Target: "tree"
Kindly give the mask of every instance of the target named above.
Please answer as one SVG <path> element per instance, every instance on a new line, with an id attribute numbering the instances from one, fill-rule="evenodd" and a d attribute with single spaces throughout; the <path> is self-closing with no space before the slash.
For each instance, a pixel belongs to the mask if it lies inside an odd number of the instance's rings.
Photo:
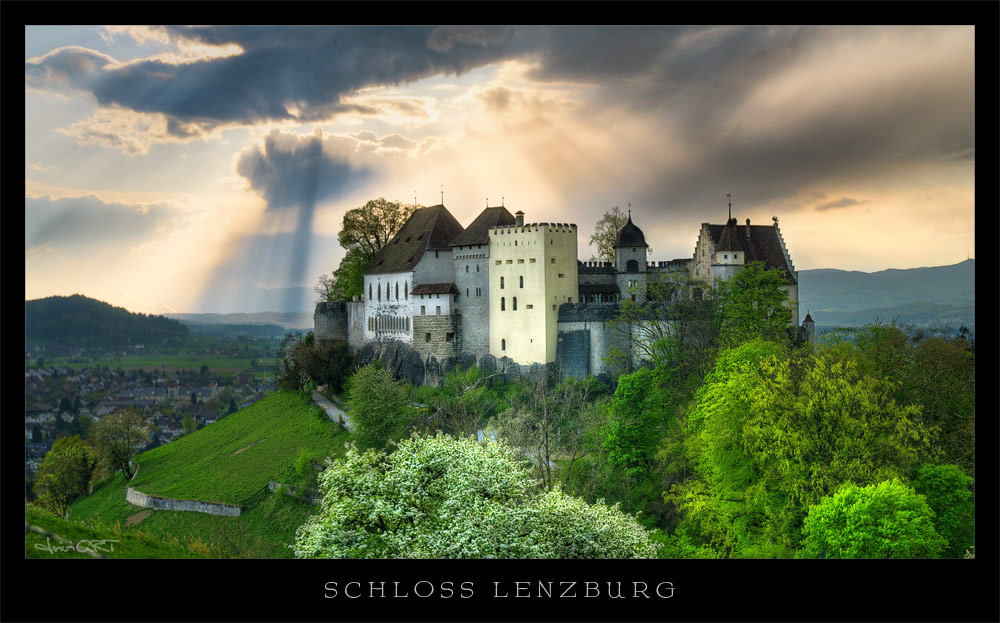
<path id="1" fill-rule="evenodd" d="M 348 250 L 338 267 L 329 279 L 331 281 L 329 290 L 324 292 L 327 301 L 348 301 L 354 298 L 363 296 L 364 284 L 364 272 L 370 267 L 371 263 L 360 248 L 355 248 Z"/>
<path id="2" fill-rule="evenodd" d="M 338 235 L 338 241 L 345 250 L 359 249 L 362 257 L 367 263 L 366 269 L 374 260 L 377 255 L 399 230 L 415 210 L 413 206 L 405 205 L 398 201 L 388 201 L 382 197 L 368 201 L 364 206 L 346 211 L 342 220 L 342 228 Z"/>
<path id="3" fill-rule="evenodd" d="M 524 457 L 534 464 L 537 476 L 546 490 L 551 491 L 557 486 L 558 473 L 553 473 L 554 459 L 570 456 L 569 470 L 575 461 L 592 450 L 592 445 L 583 441 L 595 426 L 592 418 L 580 417 L 588 401 L 589 385 L 571 381 L 561 383 L 550 388 L 547 378 L 543 377 L 533 381 L 523 380 L 519 382 L 510 400 L 510 407 L 498 416 L 495 428 L 498 434 L 502 437 Z"/>
<path id="4" fill-rule="evenodd" d="M 666 416 L 660 394 L 656 390 L 660 375 L 659 371 L 643 368 L 632 374 L 621 376 L 613 397 L 607 407 L 607 418 L 603 446 L 610 463 L 624 468 L 627 474 L 636 475 L 646 470 L 651 464 L 656 453 L 658 444 L 665 432 Z"/>
<path id="5" fill-rule="evenodd" d="M 336 277 L 331 275 L 321 274 L 317 280 L 317 284 L 313 287 L 314 291 L 318 296 L 317 303 L 327 302 L 337 300 L 333 298 L 333 289 L 337 281 Z"/>
<path id="6" fill-rule="evenodd" d="M 443 386 L 440 391 L 435 392 L 429 397 L 430 414 L 423 423 L 427 430 L 432 433 L 438 430 L 457 436 L 476 436 L 478 432 L 485 424 L 485 420 L 495 406 L 490 400 L 490 391 L 478 367 L 474 365 L 467 369 L 456 368 L 445 374 Z"/>
<path id="7" fill-rule="evenodd" d="M 632 517 L 600 502 L 590 505 L 557 489 L 540 495 L 527 467 L 505 443 L 491 441 L 481 444 L 470 437 L 456 438 L 440 434 L 432 437 L 415 435 L 399 443 L 392 455 L 372 450 L 362 454 L 351 446 L 343 459 L 327 460 L 327 469 L 319 476 L 324 498 L 320 511 L 297 530 L 293 548 L 298 558 L 626 558 L 655 556 L 656 546 Z"/>
<path id="8" fill-rule="evenodd" d="M 189 434 L 197 430 L 197 425 L 192 415 L 189 413 L 184 416 L 182 423 L 182 427 L 185 434 Z"/>
<path id="9" fill-rule="evenodd" d="M 206 365 L 202 365 L 199 372 L 200 377 L 204 378 L 208 377 L 210 373 L 210 368 Z"/>
<path id="10" fill-rule="evenodd" d="M 40 467 L 33 487 L 39 504 L 59 516 L 64 516 L 70 504 L 78 498 L 88 494 L 90 481 L 96 465 L 96 460 L 89 444 L 76 435 L 56 440 L 51 449 L 46 455 Z"/>
<path id="11" fill-rule="evenodd" d="M 615 245 L 619 231 L 626 225 L 628 218 L 617 206 L 613 206 L 610 210 L 606 211 L 600 220 L 596 222 L 594 232 L 590 238 L 590 244 L 597 249 L 596 260 L 604 262 L 615 262 Z M 647 248 L 647 253 L 653 252 L 651 248 Z"/>
<path id="12" fill-rule="evenodd" d="M 227 415 L 234 413 L 238 410 L 238 408 L 234 398 L 230 396 L 228 408 Z"/>
<path id="13" fill-rule="evenodd" d="M 387 442 L 390 435 L 402 422 L 406 416 L 407 392 L 401 384 L 393 379 L 391 371 L 375 363 L 360 368 L 351 378 L 347 405 L 355 435 L 365 444 L 375 447 L 383 447 Z"/>
<path id="14" fill-rule="evenodd" d="M 919 423 L 920 407 L 899 405 L 894 399 L 895 384 L 859 373 L 855 362 L 838 360 L 830 355 L 789 357 L 782 345 L 753 340 L 721 354 L 715 369 L 697 395 L 697 404 L 687 423 L 693 434 L 687 445 L 699 477 L 672 487 L 669 496 L 702 531 L 704 536 L 729 556 L 784 555 L 800 546 L 799 525 L 808 507 L 833 494 L 845 482 L 864 486 L 895 478 L 906 479 L 931 453 L 929 431 Z"/>
<path id="15" fill-rule="evenodd" d="M 966 550 L 973 546 L 975 539 L 975 516 L 974 495 L 972 490 L 973 480 L 955 465 L 927 465 L 921 468 L 913 485 L 916 492 L 924 496 L 928 504 L 935 512 L 934 526 L 936 531 L 949 543 L 943 555 L 950 558 L 961 558 Z"/>
<path id="16" fill-rule="evenodd" d="M 721 340 L 724 346 L 735 346 L 746 341 L 758 338 L 771 341 L 787 340 L 790 314 L 784 273 L 777 269 L 766 269 L 762 262 L 753 262 L 730 278 L 716 283 L 714 296 L 718 298 L 719 310 L 721 317 Z"/>
<path id="17" fill-rule="evenodd" d="M 343 391 L 344 383 L 353 370 L 354 364 L 354 359 L 348 344 L 345 340 L 305 341 L 294 352 L 294 356 L 302 358 L 302 365 L 307 375 L 319 385 L 324 385 L 336 393 Z"/>
<path id="18" fill-rule="evenodd" d="M 847 482 L 835 493 L 810 508 L 803 525 L 804 543 L 797 556 L 801 558 L 937 558 L 947 543 L 934 529 L 934 513 L 923 497 L 897 479 L 863 487 Z"/>
<path id="19" fill-rule="evenodd" d="M 91 425 L 91 440 L 100 463 L 108 475 L 119 469 L 128 481 L 134 476 L 130 465 L 138 449 L 147 442 L 147 431 L 144 419 L 137 413 L 130 411 L 118 411 L 101 419 Z"/>
<path id="20" fill-rule="evenodd" d="M 304 363 L 304 359 L 300 354 L 302 348 L 308 348 L 308 344 L 302 345 L 303 341 L 312 336 L 311 332 L 304 338 L 300 335 L 288 332 L 284 337 L 278 350 L 275 371 L 276 383 L 278 388 L 299 392 L 304 390 L 309 380 Z"/>

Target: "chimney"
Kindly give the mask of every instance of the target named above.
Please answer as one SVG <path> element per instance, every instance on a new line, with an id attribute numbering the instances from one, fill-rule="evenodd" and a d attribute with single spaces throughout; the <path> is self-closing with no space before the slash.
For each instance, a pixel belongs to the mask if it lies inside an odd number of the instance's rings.
<path id="1" fill-rule="evenodd" d="M 750 231 L 750 220 L 749 217 L 746 221 L 746 239 L 750 239 L 751 236 Z"/>
<path id="2" fill-rule="evenodd" d="M 516 226 L 523 226 L 524 224 L 524 215 L 523 211 L 518 210 L 515 214 L 516 222 Z"/>

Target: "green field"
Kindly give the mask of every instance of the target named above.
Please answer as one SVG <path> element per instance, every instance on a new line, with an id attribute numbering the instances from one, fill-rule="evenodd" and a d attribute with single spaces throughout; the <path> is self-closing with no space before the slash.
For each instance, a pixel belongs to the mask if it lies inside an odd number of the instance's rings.
<path id="1" fill-rule="evenodd" d="M 75 521 L 98 521 L 108 525 L 120 524 L 125 532 L 139 529 L 164 539 L 177 539 L 183 544 L 200 543 L 220 550 L 231 556 L 273 557 L 291 557 L 291 550 L 286 547 L 294 538 L 295 529 L 316 511 L 317 507 L 287 496 L 270 493 L 266 488 L 269 481 L 314 487 L 315 469 L 301 475 L 293 465 L 304 450 L 310 458 L 321 459 L 327 456 L 342 456 L 350 434 L 335 427 L 318 407 L 313 407 L 311 433 L 309 403 L 303 396 L 289 392 L 278 392 L 211 425 L 137 457 L 138 473 L 128 485 L 144 493 L 172 498 L 241 505 L 243 511 L 238 518 L 220 517 L 192 512 L 139 509 L 125 501 L 126 483 L 120 473 L 105 480 L 90 496 L 74 503 L 68 517 Z M 136 527 L 126 524 L 141 512 L 147 514 Z"/>
<path id="2" fill-rule="evenodd" d="M 259 357 L 254 355 L 239 356 L 234 354 L 192 354 L 197 351 L 225 348 L 242 350 L 245 345 L 250 350 L 275 352 L 279 345 L 275 341 L 259 339 L 251 339 L 240 341 L 225 338 L 211 337 L 188 337 L 181 343 L 163 347 L 164 350 L 178 351 L 176 354 L 129 354 L 112 358 L 96 358 L 84 363 L 71 361 L 68 357 L 46 358 L 46 364 L 69 367 L 75 370 L 90 368 L 96 365 L 113 369 L 141 369 L 147 371 L 157 370 L 171 372 L 176 370 L 199 371 L 203 365 L 208 366 L 211 372 L 220 376 L 227 377 L 242 373 L 250 374 L 256 378 L 264 378 L 269 376 L 268 370 L 274 366 L 276 359 L 272 356 Z M 259 369 L 252 369 L 249 364 L 256 358 Z"/>

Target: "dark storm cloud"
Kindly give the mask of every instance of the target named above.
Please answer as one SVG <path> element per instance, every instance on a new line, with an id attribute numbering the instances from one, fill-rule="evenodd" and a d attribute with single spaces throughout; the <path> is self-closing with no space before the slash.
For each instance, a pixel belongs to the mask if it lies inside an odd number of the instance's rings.
<path id="1" fill-rule="evenodd" d="M 862 205 L 869 203 L 869 200 L 858 200 L 847 197 L 843 197 L 840 199 L 824 203 L 815 207 L 816 210 L 822 211 Z"/>
<path id="2" fill-rule="evenodd" d="M 305 208 L 311 212 L 317 202 L 341 192 L 348 183 L 358 183 L 367 177 L 366 170 L 353 170 L 349 164 L 324 152 L 322 138 L 318 136 L 303 137 L 272 131 L 265 139 L 262 147 L 253 146 L 241 153 L 236 166 L 237 173 L 248 180 L 252 188 L 261 194 L 267 203 L 269 210 L 293 207 Z"/>
<path id="3" fill-rule="evenodd" d="M 150 60 L 106 67 L 109 58 L 82 48 L 64 48 L 26 63 L 26 81 L 37 88 L 67 86 L 92 92 L 101 106 L 118 106 L 145 113 L 161 113 L 182 122 L 204 124 L 251 123 L 266 120 L 300 119 L 305 121 L 329 118 L 332 114 L 354 109 L 341 103 L 340 98 L 364 87 L 400 84 L 434 75 L 461 73 L 508 56 L 502 43 L 504 29 L 490 28 L 475 30 L 423 27 L 171 27 L 166 30 L 179 42 L 240 46 L 244 52 L 235 55 L 180 64 Z M 179 132 L 184 127 L 175 123 L 171 128 Z"/>
<path id="4" fill-rule="evenodd" d="M 158 230 L 178 222 L 180 216 L 174 208 L 164 204 L 139 205 L 104 201 L 94 195 L 54 199 L 48 196 L 25 196 L 25 249 L 43 245 L 50 245 L 56 248 L 115 244 L 134 244 L 155 234 Z"/>

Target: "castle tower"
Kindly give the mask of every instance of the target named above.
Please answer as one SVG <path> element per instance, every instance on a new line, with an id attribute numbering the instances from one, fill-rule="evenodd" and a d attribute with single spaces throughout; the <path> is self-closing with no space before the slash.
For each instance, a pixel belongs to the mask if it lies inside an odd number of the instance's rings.
<path id="1" fill-rule="evenodd" d="M 629 210 L 628 222 L 618 231 L 615 244 L 615 256 L 616 282 L 623 300 L 641 301 L 645 298 L 646 288 L 646 258 L 648 246 L 643 233 L 632 221 Z"/>
<path id="2" fill-rule="evenodd" d="M 815 324 L 807 309 L 807 314 L 803 321 L 801 326 L 805 331 L 807 340 L 811 342 L 815 341 Z"/>
<path id="3" fill-rule="evenodd" d="M 500 225 L 489 228 L 489 352 L 497 358 L 507 356 L 520 364 L 547 363 L 556 360 L 558 311 L 560 304 L 579 302 L 577 251 L 577 225 L 564 223 L 527 223 L 520 225 Z"/>

